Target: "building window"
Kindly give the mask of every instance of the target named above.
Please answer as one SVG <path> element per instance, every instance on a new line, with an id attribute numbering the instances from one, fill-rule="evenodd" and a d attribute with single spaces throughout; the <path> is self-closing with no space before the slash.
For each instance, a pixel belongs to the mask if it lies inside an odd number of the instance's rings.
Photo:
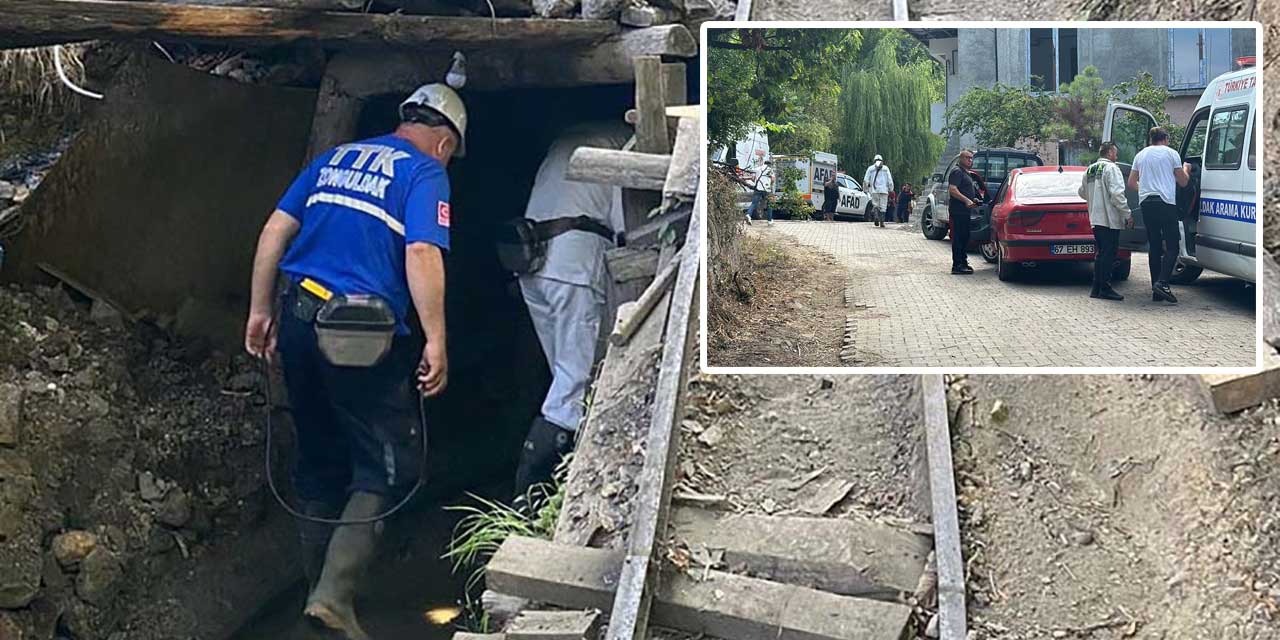
<path id="1" fill-rule="evenodd" d="M 1169 88 L 1175 90 L 1205 88 L 1211 79 L 1232 70 L 1233 64 L 1230 29 L 1196 29 L 1169 29 Z"/>
<path id="2" fill-rule="evenodd" d="M 949 60 L 950 75 L 956 75 L 957 71 L 956 60 L 957 60 L 958 50 L 952 50 L 950 59 Z"/>
<path id="3" fill-rule="evenodd" d="M 1028 37 L 1028 72 L 1030 85 L 1036 90 L 1056 92 L 1062 84 L 1071 82 L 1079 72 L 1078 51 L 1078 38 L 1076 29 L 1030 29 Z"/>

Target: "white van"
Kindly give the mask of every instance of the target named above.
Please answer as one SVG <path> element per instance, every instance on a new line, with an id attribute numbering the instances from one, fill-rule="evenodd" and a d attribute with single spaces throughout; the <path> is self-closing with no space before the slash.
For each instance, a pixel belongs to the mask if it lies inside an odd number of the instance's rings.
<path id="1" fill-rule="evenodd" d="M 733 164 L 737 170 L 739 179 L 747 184 L 755 185 L 765 161 L 772 161 L 767 130 L 758 125 L 751 125 L 747 135 L 742 139 L 736 142 L 733 156 L 729 156 L 728 149 L 721 147 L 711 156 L 712 162 Z M 740 183 L 736 200 L 737 208 L 748 209 L 752 198 L 752 192 Z"/>
<path id="2" fill-rule="evenodd" d="M 1249 67 L 1218 76 L 1205 89 L 1189 122 L 1179 152 L 1184 161 L 1193 165 L 1192 175 L 1200 180 L 1198 199 L 1192 214 L 1180 224 L 1182 231 L 1179 266 L 1172 279 L 1175 284 L 1189 284 L 1206 269 L 1250 282 L 1256 282 L 1257 250 L 1257 154 L 1260 120 L 1258 112 L 1257 68 Z M 1147 130 L 1157 124 L 1150 113 L 1133 105 L 1109 104 L 1102 137 L 1119 145 L 1119 164 L 1127 177 L 1134 156 L 1145 144 Z M 1129 192 L 1129 202 L 1139 229 L 1122 232 L 1122 247 L 1146 250 L 1146 237 L 1136 193 Z M 1242 64 L 1251 64 L 1253 59 L 1242 59 Z"/>

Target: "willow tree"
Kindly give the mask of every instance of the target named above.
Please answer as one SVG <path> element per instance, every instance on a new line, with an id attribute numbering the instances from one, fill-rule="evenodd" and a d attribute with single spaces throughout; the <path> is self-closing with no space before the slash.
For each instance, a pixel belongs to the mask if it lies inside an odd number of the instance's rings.
<path id="1" fill-rule="evenodd" d="M 860 182 L 864 171 L 876 154 L 882 155 L 895 176 L 895 183 L 912 182 L 933 171 L 946 142 L 931 130 L 931 105 L 941 99 L 935 79 L 935 62 L 927 59 L 903 60 L 899 53 L 905 33 L 892 29 L 874 43 L 874 48 L 864 62 L 849 65 L 844 69 L 839 100 L 839 127 L 832 145 L 843 167 Z"/>

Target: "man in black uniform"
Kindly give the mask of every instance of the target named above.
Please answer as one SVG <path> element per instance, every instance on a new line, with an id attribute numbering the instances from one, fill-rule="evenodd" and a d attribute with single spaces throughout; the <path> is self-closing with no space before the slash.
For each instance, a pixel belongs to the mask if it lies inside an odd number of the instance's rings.
<path id="1" fill-rule="evenodd" d="M 952 255 L 953 261 L 951 274 L 972 274 L 974 271 L 967 261 L 967 248 L 970 238 L 970 210 L 980 205 L 979 190 L 969 172 L 973 164 L 973 151 L 965 149 L 957 157 L 957 164 L 948 177 L 949 192 L 950 196 L 948 206 L 951 228 Z"/>
<path id="2" fill-rule="evenodd" d="M 827 181 L 823 183 L 823 193 L 824 197 L 822 207 L 823 219 L 829 221 L 833 220 L 839 198 L 839 188 L 836 175 L 833 171 Z"/>

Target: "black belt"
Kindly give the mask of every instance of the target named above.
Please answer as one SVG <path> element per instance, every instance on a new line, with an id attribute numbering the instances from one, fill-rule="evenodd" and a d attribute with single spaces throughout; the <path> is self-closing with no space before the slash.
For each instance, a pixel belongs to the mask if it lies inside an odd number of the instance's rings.
<path id="1" fill-rule="evenodd" d="M 616 242 L 614 231 L 607 226 L 588 216 L 583 215 L 574 217 L 565 217 L 542 221 L 534 221 L 533 226 L 534 234 L 539 241 L 545 241 L 562 234 L 576 230 L 584 231 L 596 234 L 612 242 Z"/>

